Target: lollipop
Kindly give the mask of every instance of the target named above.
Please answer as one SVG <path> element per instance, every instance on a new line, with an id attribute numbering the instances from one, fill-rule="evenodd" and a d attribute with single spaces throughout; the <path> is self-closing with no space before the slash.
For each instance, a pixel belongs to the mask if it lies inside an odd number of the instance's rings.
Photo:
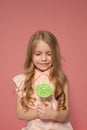
<path id="1" fill-rule="evenodd" d="M 38 84 L 36 87 L 36 92 L 38 96 L 42 98 L 46 98 L 52 95 L 52 89 L 50 85 L 46 83 L 40 83 L 42 84 Z"/>

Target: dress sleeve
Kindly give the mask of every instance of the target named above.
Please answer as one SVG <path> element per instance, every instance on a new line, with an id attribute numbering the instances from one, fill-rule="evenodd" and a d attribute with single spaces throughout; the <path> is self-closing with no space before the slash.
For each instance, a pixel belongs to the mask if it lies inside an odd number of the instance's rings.
<path id="1" fill-rule="evenodd" d="M 14 84 L 15 82 L 16 88 L 16 92 L 17 94 L 20 98 L 24 96 L 23 92 L 22 92 L 25 79 L 25 75 L 21 74 L 14 76 L 13 79 Z"/>

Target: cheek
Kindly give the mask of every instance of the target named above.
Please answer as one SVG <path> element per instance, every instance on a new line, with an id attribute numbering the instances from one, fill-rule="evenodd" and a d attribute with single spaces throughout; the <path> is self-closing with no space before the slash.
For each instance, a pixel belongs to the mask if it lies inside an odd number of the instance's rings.
<path id="1" fill-rule="evenodd" d="M 38 61 L 39 59 L 39 57 L 35 56 L 33 56 L 33 61 L 34 63 Z"/>
<path id="2" fill-rule="evenodd" d="M 53 65 L 54 61 L 54 58 L 51 57 L 51 62 Z"/>

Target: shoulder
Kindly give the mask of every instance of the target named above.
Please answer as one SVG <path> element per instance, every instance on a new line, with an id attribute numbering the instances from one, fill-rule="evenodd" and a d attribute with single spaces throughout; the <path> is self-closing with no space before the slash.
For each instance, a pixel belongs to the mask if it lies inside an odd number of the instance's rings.
<path id="1" fill-rule="evenodd" d="M 16 86 L 16 91 L 17 95 L 21 98 L 23 95 L 23 90 L 22 92 L 23 88 L 25 79 L 25 75 L 22 73 L 16 75 L 12 78 L 14 79 L 12 79 Z"/>
<path id="2" fill-rule="evenodd" d="M 12 80 L 13 80 L 13 81 L 16 85 L 17 87 L 21 87 L 20 86 L 25 80 L 25 75 L 22 73 L 15 75 Z"/>
<path id="3" fill-rule="evenodd" d="M 22 73 L 18 74 L 13 77 L 13 80 L 24 79 L 25 79 L 25 75 Z"/>
<path id="4" fill-rule="evenodd" d="M 64 86 L 64 92 L 67 93 L 68 93 L 69 89 L 70 85 L 69 87 L 69 82 L 66 82 Z"/>

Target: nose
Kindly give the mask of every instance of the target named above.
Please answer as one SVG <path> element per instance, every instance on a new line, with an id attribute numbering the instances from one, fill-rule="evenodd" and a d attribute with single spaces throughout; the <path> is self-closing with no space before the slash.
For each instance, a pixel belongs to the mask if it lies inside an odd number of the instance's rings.
<path id="1" fill-rule="evenodd" d="M 42 61 L 46 61 L 47 59 L 47 57 L 44 53 L 42 56 Z"/>

